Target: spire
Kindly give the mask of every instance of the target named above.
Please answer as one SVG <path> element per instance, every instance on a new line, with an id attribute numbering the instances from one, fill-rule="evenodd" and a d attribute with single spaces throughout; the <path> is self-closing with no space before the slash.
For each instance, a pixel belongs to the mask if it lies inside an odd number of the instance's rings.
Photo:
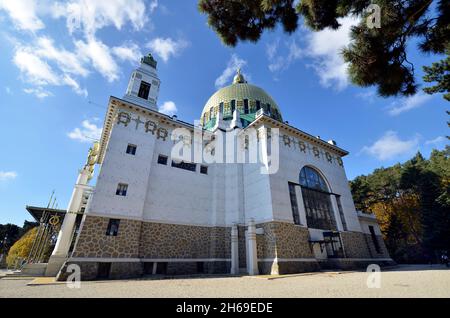
<path id="1" fill-rule="evenodd" d="M 238 67 L 237 72 L 233 80 L 233 84 L 243 83 L 247 83 L 247 82 L 244 77 L 241 73 L 241 69 L 239 68 Z"/>

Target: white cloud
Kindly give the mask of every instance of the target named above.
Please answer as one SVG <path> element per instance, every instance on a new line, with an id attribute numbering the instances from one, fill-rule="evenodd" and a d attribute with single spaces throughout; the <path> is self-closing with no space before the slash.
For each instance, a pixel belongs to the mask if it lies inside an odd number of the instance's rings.
<path id="1" fill-rule="evenodd" d="M 134 64 L 135 63 L 139 62 L 140 59 L 143 55 L 140 50 L 140 49 L 137 44 L 133 43 L 129 42 L 131 43 L 126 43 L 121 46 L 113 47 L 112 50 L 113 54 L 120 60 L 123 61 L 127 61 Z"/>
<path id="2" fill-rule="evenodd" d="M 443 136 L 439 136 L 433 139 L 429 140 L 428 140 L 424 143 L 427 145 L 431 145 L 438 146 L 444 143 L 444 142 L 448 142 L 448 139 L 445 137 Z"/>
<path id="3" fill-rule="evenodd" d="M 278 54 L 280 44 L 278 39 L 274 42 L 266 45 L 266 54 L 269 61 L 268 69 L 273 73 L 278 73 L 287 69 L 288 69 L 293 62 L 303 57 L 304 53 L 300 46 L 297 43 L 296 39 L 293 39 L 289 42 L 285 43 L 285 47 L 287 51 L 286 55 Z"/>
<path id="4" fill-rule="evenodd" d="M 84 120 L 81 124 L 81 128 L 75 128 L 72 132 L 68 133 L 68 137 L 74 140 L 85 143 L 90 143 L 101 138 L 102 128 L 93 123 L 89 120 Z"/>
<path id="5" fill-rule="evenodd" d="M 338 19 L 341 26 L 338 30 L 327 29 L 317 32 L 309 32 L 306 37 L 307 41 L 307 45 L 306 54 L 313 59 L 313 67 L 320 79 L 321 85 L 325 87 L 333 87 L 339 90 L 346 88 L 349 82 L 347 73 L 348 65 L 344 60 L 341 53 L 343 48 L 349 45 L 351 41 L 350 37 L 351 27 L 359 23 L 359 19 L 351 16 Z"/>
<path id="6" fill-rule="evenodd" d="M 6 181 L 15 179 L 17 177 L 17 173 L 14 171 L 0 171 L 0 181 Z"/>
<path id="7" fill-rule="evenodd" d="M 33 32 L 44 28 L 45 26 L 43 22 L 38 18 L 37 14 L 37 10 L 36 6 L 37 4 L 35 0 L 0 0 L 0 10 L 6 11 L 17 29 L 31 31 Z"/>
<path id="8" fill-rule="evenodd" d="M 400 114 L 411 110 L 420 107 L 433 97 L 433 96 L 422 93 L 417 93 L 417 94 L 403 99 L 399 102 L 394 102 L 389 109 L 388 112 L 389 115 L 394 116 L 400 115 Z"/>
<path id="9" fill-rule="evenodd" d="M 38 87 L 34 88 L 27 88 L 23 90 L 25 93 L 35 95 L 37 98 L 42 99 L 46 98 L 47 97 L 52 96 L 54 95 L 50 92 L 46 90 L 41 87 Z"/>
<path id="10" fill-rule="evenodd" d="M 15 48 L 13 61 L 20 71 L 22 80 L 26 83 L 34 85 L 23 89 L 28 93 L 42 98 L 52 95 L 47 87 L 54 86 L 69 86 L 75 93 L 87 97 L 88 91 L 80 85 L 79 78 L 88 76 L 95 70 L 111 82 L 119 79 L 120 69 L 116 62 L 121 61 L 138 62 L 142 54 L 138 46 L 130 41 L 120 45 L 113 43 L 110 47 L 97 37 L 97 31 L 107 27 L 113 27 L 120 30 L 130 26 L 135 30 L 149 29 L 149 15 L 158 8 L 158 0 L 69 0 L 65 1 L 35 0 L 0 0 L 0 18 L 9 16 L 16 29 L 33 31 L 29 39 L 19 40 L 6 34 Z M 50 29 L 39 33 L 35 32 L 45 28 L 44 22 L 51 19 L 62 19 L 71 35 L 69 39 L 72 43 L 62 45 L 49 36 Z M 161 45 L 160 52 L 164 60 L 177 53 L 188 44 L 185 40 L 169 42 L 154 42 Z"/>
<path id="11" fill-rule="evenodd" d="M 227 66 L 219 77 L 216 79 L 215 84 L 216 88 L 219 88 L 231 83 L 231 79 L 236 73 L 237 69 L 241 69 L 245 66 L 247 65 L 247 61 L 241 58 L 235 54 L 233 54 L 227 64 Z M 249 78 L 248 74 L 243 73 L 244 77 Z"/>
<path id="12" fill-rule="evenodd" d="M 55 48 L 53 39 L 46 37 L 40 37 L 37 39 L 37 43 L 33 51 L 35 55 L 42 57 L 55 62 L 62 71 L 66 73 L 83 76 L 83 77 L 87 76 L 89 72 L 83 64 L 78 54 L 68 51 L 62 48 Z"/>
<path id="13" fill-rule="evenodd" d="M 68 75 L 66 73 L 63 78 L 63 83 L 64 83 L 70 87 L 71 87 L 73 91 L 79 95 L 86 97 L 88 96 L 88 93 L 86 89 L 82 89 L 79 84 L 78 82 L 77 82 L 72 78 Z"/>
<path id="14" fill-rule="evenodd" d="M 16 51 L 14 56 L 13 61 L 22 73 L 23 79 L 27 82 L 32 83 L 36 85 L 58 85 L 59 83 L 57 74 L 53 70 L 48 64 L 39 57 L 33 53 L 31 48 L 23 47 L 19 47 Z"/>
<path id="15" fill-rule="evenodd" d="M 401 140 L 398 136 L 397 132 L 393 131 L 387 131 L 382 137 L 370 146 L 363 147 L 362 151 L 382 161 L 392 159 L 403 156 L 409 155 L 417 150 L 419 142 L 418 135 L 408 140 Z"/>
<path id="16" fill-rule="evenodd" d="M 163 38 L 159 37 L 151 40 L 146 46 L 153 51 L 157 55 L 165 62 L 167 62 L 171 56 L 175 56 L 179 55 L 182 50 L 189 46 L 189 42 L 183 39 L 174 40 L 170 38 Z"/>
<path id="17" fill-rule="evenodd" d="M 53 44 L 53 40 L 46 37 L 38 37 L 36 42 L 28 45 L 17 45 L 13 60 L 14 64 L 18 67 L 21 72 L 21 77 L 23 81 L 35 87 L 23 89 L 28 94 L 33 94 L 40 99 L 54 95 L 43 87 L 50 86 L 70 86 L 75 93 L 83 96 L 87 96 L 87 90 L 81 88 L 79 83 L 73 78 L 71 74 L 82 76 L 86 76 L 88 72 L 81 60 L 80 56 L 76 53 L 69 52 L 64 49 L 57 49 Z M 48 63 L 54 63 L 54 67 Z"/>
<path id="18" fill-rule="evenodd" d="M 176 114 L 178 110 L 175 103 L 172 101 L 166 101 L 163 105 L 159 107 L 159 112 L 163 113 L 167 115 L 172 116 Z"/>
<path id="19" fill-rule="evenodd" d="M 366 101 L 370 103 L 374 103 L 376 99 L 377 95 L 375 90 L 365 90 L 365 91 L 358 93 L 355 96 Z"/>
<path id="20" fill-rule="evenodd" d="M 93 37 L 91 37 L 85 42 L 81 40 L 75 42 L 76 47 L 80 55 L 83 59 L 91 62 L 93 67 L 104 77 L 110 82 L 119 79 L 119 68 L 112 56 L 111 56 L 109 47 L 102 42 L 98 40 Z"/>
<path id="21" fill-rule="evenodd" d="M 91 36 L 95 35 L 96 31 L 103 28 L 111 25 L 120 30 L 128 22 L 132 24 L 135 30 L 141 30 L 148 20 L 145 4 L 143 0 L 110 0 L 106 1 L 102 0 L 73 0 L 66 2 L 57 2 L 52 7 L 52 13 L 55 18 L 66 18 L 67 29 L 72 33 L 78 30 L 83 31 L 87 36 Z M 155 8 L 155 1 L 152 1 L 149 6 L 151 13 Z"/>

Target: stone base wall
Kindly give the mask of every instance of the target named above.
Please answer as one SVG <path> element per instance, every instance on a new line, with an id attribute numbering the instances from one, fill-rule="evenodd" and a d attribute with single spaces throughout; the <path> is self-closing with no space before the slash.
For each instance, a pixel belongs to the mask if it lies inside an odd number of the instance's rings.
<path id="1" fill-rule="evenodd" d="M 107 271 L 107 277 L 111 279 L 123 279 L 153 274 L 156 265 L 156 274 L 176 275 L 185 274 L 225 274 L 230 272 L 231 262 L 231 227 L 218 227 L 196 226 L 156 223 L 121 219 L 117 236 L 106 236 L 109 218 L 86 215 L 84 218 L 70 263 L 66 263 L 59 275 L 62 281 L 69 275 L 66 271 L 68 265 L 75 264 L 80 265 L 82 280 L 99 279 L 99 273 Z M 262 229 L 263 234 L 256 234 L 258 265 L 260 274 L 285 274 L 316 271 L 322 268 L 336 268 L 347 269 L 365 266 L 368 259 L 379 259 L 382 266 L 389 257 L 387 250 L 381 237 L 377 238 L 382 253 L 377 253 L 371 236 L 360 232 L 342 232 L 341 236 L 347 259 L 329 259 L 325 261 L 315 259 L 309 241 L 309 230 L 305 227 L 283 222 L 268 222 L 255 225 L 258 229 Z M 238 226 L 239 268 L 246 268 L 246 255 L 245 226 Z"/>
<path id="2" fill-rule="evenodd" d="M 132 220 L 121 219 L 117 236 L 107 236 L 106 232 L 109 220 L 108 218 L 93 216 L 85 216 L 72 257 L 105 258 L 208 258 L 229 258 L 231 254 L 231 228 L 225 227 L 194 226 L 144 222 Z"/>
<path id="3" fill-rule="evenodd" d="M 142 222 L 140 238 L 139 253 L 139 258 L 229 258 L 231 253 L 231 228 L 221 227 L 210 227 L 194 226 L 170 224 Z"/>
<path id="4" fill-rule="evenodd" d="M 342 242 L 344 246 L 345 252 L 347 258 L 390 258 L 388 251 L 381 236 L 376 237 L 378 244 L 380 248 L 380 254 L 376 250 L 375 245 L 370 234 L 366 234 L 361 232 L 341 232 Z"/>
<path id="5" fill-rule="evenodd" d="M 108 218 L 89 216 L 85 216 L 82 224 L 80 228 L 80 233 L 71 257 L 109 258 L 136 258 L 139 254 L 139 247 L 141 227 L 142 222 L 133 220 L 122 219 L 120 222 L 119 231 L 117 236 L 107 236 L 106 233 L 109 221 Z"/>
<path id="6" fill-rule="evenodd" d="M 262 228 L 264 231 L 264 235 L 257 235 L 257 250 L 258 258 L 276 258 L 274 257 L 283 258 L 313 258 L 314 256 L 309 244 L 309 232 L 307 228 L 288 223 L 278 222 L 270 222 L 268 223 L 258 224 L 256 228 Z"/>
<path id="7" fill-rule="evenodd" d="M 152 275 L 152 273 L 145 273 L 145 262 L 109 262 L 110 269 L 106 278 L 99 278 L 99 268 L 103 262 L 68 261 L 63 267 L 57 277 L 58 281 L 66 281 L 71 273 L 67 271 L 68 267 L 74 264 L 80 267 L 82 281 L 102 279 L 123 279 L 138 278 L 144 275 Z M 157 264 L 156 275 L 183 275 L 206 274 L 226 274 L 230 272 L 231 262 L 225 261 L 204 261 L 198 262 L 192 261 L 178 262 L 158 262 Z M 149 262 L 152 268 L 153 266 L 153 262 Z"/>

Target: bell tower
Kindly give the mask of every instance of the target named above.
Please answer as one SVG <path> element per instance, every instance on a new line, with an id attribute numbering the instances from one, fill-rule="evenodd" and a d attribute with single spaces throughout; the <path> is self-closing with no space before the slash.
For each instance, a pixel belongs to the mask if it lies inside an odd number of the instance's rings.
<path id="1" fill-rule="evenodd" d="M 140 66 L 132 73 L 124 99 L 125 100 L 153 110 L 157 110 L 157 101 L 159 93 L 160 83 L 157 73 L 157 62 L 150 53 L 141 59 Z"/>

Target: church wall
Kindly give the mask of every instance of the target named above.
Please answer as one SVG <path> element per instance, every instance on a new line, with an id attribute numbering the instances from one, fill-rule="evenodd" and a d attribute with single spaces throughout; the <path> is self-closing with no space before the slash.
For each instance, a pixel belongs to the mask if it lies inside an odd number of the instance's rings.
<path id="1" fill-rule="evenodd" d="M 110 139 L 108 144 L 104 161 L 101 167 L 89 209 L 86 213 L 94 215 L 105 215 L 137 219 L 141 219 L 146 195 L 147 185 L 151 167 L 150 162 L 153 155 L 155 141 L 155 137 L 142 131 L 142 124 L 136 130 L 136 123 L 132 121 L 126 126 L 119 124 L 115 124 L 112 130 Z M 128 184 L 127 196 L 119 196 L 115 194 L 119 183 Z M 133 144 L 137 146 L 136 155 L 127 154 L 126 151 L 128 144 Z M 142 116 L 140 120 L 145 120 Z"/>
<path id="2" fill-rule="evenodd" d="M 269 175 L 261 173 L 261 164 L 247 164 L 243 166 L 243 186 L 245 214 L 245 220 L 241 218 L 240 222 L 243 223 L 248 222 L 250 218 L 253 218 L 256 223 L 273 220 L 273 216 L 272 201 L 270 187 L 270 179 Z"/>
<path id="3" fill-rule="evenodd" d="M 171 153 L 174 142 L 170 140 L 170 130 L 169 137 L 165 141 L 161 139 L 156 141 L 153 156 L 149 160 L 151 164 L 151 169 L 149 181 L 147 186 L 143 218 L 148 221 L 154 221 L 184 224 L 205 225 L 209 225 L 213 224 L 211 217 L 211 206 L 212 186 L 213 176 L 216 168 L 212 165 L 208 165 L 208 175 L 200 174 L 200 164 L 197 164 L 195 172 L 177 168 L 171 166 Z M 158 164 L 158 157 L 160 154 L 169 157 L 166 165 Z"/>
<path id="4" fill-rule="evenodd" d="M 280 220 L 292 221 L 293 220 L 289 194 L 288 182 L 299 183 L 299 175 L 300 171 L 304 166 L 308 165 L 313 167 L 320 171 L 331 188 L 331 192 L 340 195 L 348 230 L 353 231 L 361 231 L 361 229 L 345 173 L 344 168 L 340 166 L 336 158 L 336 155 L 332 154 L 331 163 L 326 157 L 326 152 L 319 148 L 319 158 L 315 155 L 313 145 L 306 144 L 306 148 L 303 152 L 297 143 L 294 143 L 291 139 L 290 146 L 283 141 L 283 134 L 281 131 L 280 144 L 280 168 L 278 173 L 270 176 L 271 189 L 275 219 Z M 336 208 L 335 215 L 336 221 L 340 220 L 339 214 Z M 299 205 L 304 203 L 299 201 Z"/>

